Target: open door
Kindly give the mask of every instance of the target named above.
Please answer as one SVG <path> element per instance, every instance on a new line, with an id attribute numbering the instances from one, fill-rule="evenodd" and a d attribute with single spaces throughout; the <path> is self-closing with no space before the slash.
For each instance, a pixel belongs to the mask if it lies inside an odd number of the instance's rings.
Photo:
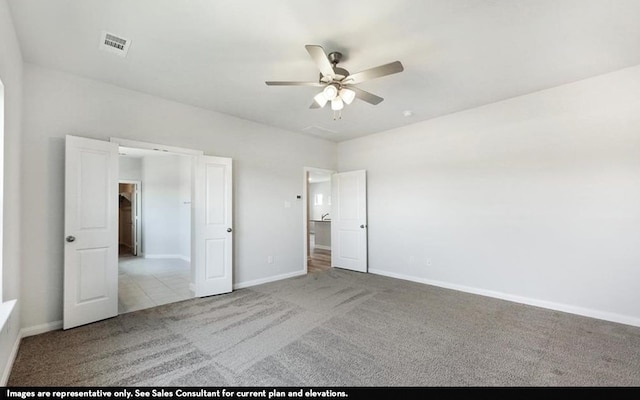
<path id="1" fill-rule="evenodd" d="M 118 157 L 119 142 L 108 142 L 67 135 L 66 140 L 65 181 L 65 225 L 63 330 L 117 316 L 118 306 Z M 193 227 L 192 252 L 192 261 L 195 265 L 195 295 L 200 297 L 231 292 L 233 283 L 232 276 L 233 247 L 232 234 L 232 159 L 197 155 L 194 167 L 192 214 Z M 140 197 L 136 196 L 135 201 L 138 209 Z M 139 230 L 136 240 L 140 241 Z"/>
<path id="2" fill-rule="evenodd" d="M 366 190 L 366 170 L 355 171 L 333 174 L 332 179 L 332 250 L 332 266 L 360 272 L 367 272 L 367 213 Z"/>
<path id="3" fill-rule="evenodd" d="M 205 156 L 197 156 L 194 174 L 194 205 L 193 214 L 194 238 L 192 242 L 195 264 L 195 296 L 201 297 L 231 292 L 233 284 L 232 273 L 233 250 L 232 213 L 232 160 L 228 158 Z"/>
<path id="4" fill-rule="evenodd" d="M 114 143 L 77 137 L 68 135 L 66 139 L 65 162 L 65 216 L 64 285 L 63 330 L 116 316 L 118 311 L 118 187 L 118 145 Z"/>
<path id="5" fill-rule="evenodd" d="M 120 230 L 127 229 L 131 236 L 131 254 L 134 256 L 139 256 L 142 254 L 141 247 L 141 233 L 142 229 L 141 216 L 141 181 L 133 180 L 120 180 L 119 183 L 121 195 L 122 194 L 123 184 L 129 189 L 128 193 L 131 209 L 130 220 L 124 221 L 120 220 Z"/>

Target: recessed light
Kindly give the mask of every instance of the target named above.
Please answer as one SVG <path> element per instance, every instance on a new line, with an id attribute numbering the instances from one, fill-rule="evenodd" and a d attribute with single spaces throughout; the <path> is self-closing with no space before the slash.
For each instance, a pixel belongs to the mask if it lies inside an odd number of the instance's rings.
<path id="1" fill-rule="evenodd" d="M 404 112 L 403 110 L 403 116 L 405 117 L 409 117 L 413 116 L 413 112 L 409 110 L 405 110 Z"/>

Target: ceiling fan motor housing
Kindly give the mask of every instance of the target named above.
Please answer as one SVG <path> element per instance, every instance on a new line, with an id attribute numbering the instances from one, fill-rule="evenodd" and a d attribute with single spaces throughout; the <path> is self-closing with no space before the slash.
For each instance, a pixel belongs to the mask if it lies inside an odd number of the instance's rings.
<path id="1" fill-rule="evenodd" d="M 327 55 L 327 57 L 333 67 L 333 70 L 336 76 L 334 77 L 333 81 L 339 81 L 350 75 L 349 71 L 343 68 L 337 67 L 337 63 L 338 64 L 342 58 L 342 53 L 338 52 L 332 52 Z M 323 80 L 323 76 L 324 75 L 320 74 L 320 82 L 326 83 L 326 79 Z"/>
<path id="2" fill-rule="evenodd" d="M 349 71 L 345 70 L 347 69 L 337 67 L 333 67 L 334 72 L 335 76 L 332 81 L 334 82 L 338 82 L 350 75 Z M 329 79 L 325 78 L 322 74 L 319 74 L 319 81 L 322 83 L 328 83 Z"/>

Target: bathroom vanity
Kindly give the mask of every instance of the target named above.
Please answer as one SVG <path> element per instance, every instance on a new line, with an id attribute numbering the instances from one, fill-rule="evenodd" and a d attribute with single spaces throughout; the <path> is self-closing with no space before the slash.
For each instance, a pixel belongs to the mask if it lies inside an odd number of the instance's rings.
<path id="1" fill-rule="evenodd" d="M 322 249 L 329 250 L 331 249 L 331 220 L 310 220 L 314 224 L 315 240 L 315 247 Z"/>

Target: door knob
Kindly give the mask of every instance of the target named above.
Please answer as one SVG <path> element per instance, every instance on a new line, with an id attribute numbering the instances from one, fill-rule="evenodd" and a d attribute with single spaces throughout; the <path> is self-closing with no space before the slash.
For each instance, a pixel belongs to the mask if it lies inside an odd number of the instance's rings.
<path id="1" fill-rule="evenodd" d="M 364 229 L 365 227 L 365 225 L 363 224 L 359 226 L 361 227 L 360 228 Z"/>
<path id="2" fill-rule="evenodd" d="M 232 232 L 232 228 L 227 228 L 227 232 Z"/>
<path id="3" fill-rule="evenodd" d="M 67 236 L 66 238 L 66 241 L 70 243 L 75 241 L 76 239 L 75 237 L 70 235 L 71 236 Z"/>

